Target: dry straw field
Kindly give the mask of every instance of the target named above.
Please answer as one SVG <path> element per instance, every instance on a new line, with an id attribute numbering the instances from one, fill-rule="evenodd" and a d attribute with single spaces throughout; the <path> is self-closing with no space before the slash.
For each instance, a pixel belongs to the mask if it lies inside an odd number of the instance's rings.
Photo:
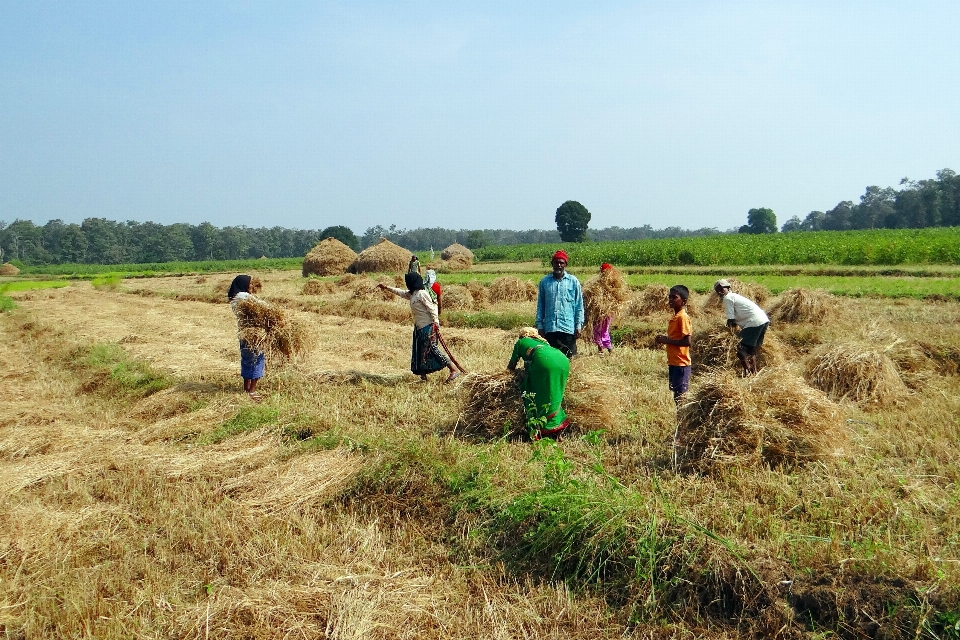
<path id="1" fill-rule="evenodd" d="M 653 289 L 635 292 L 614 324 L 636 328 L 632 343 L 601 359 L 586 343 L 572 370 L 567 399 L 574 432 L 556 444 L 525 442 L 505 369 L 515 334 L 497 329 L 444 328 L 444 337 L 470 375 L 450 387 L 437 375 L 423 385 L 408 370 L 412 324 L 404 300 L 382 298 L 372 284 L 396 281 L 395 274 L 307 281 L 299 272 L 264 272 L 264 293 L 305 336 L 306 352 L 268 363 L 261 405 L 240 394 L 236 323 L 224 296 L 232 275 L 135 279 L 101 290 L 82 282 L 65 288 L 12 293 L 19 308 L 0 317 L 0 629 L 6 638 L 903 638 L 958 638 L 960 558 L 960 303 L 941 301 L 824 298 L 822 292 L 794 291 L 765 301 L 776 312 L 767 367 L 754 379 L 741 379 L 731 365 L 731 342 L 715 304 L 705 301 L 694 315 L 695 350 L 701 349 L 694 386 L 678 410 L 667 387 L 664 354 L 639 336 L 668 322 Z M 495 313 L 534 310 L 523 279 L 465 286 L 462 305 Z"/>

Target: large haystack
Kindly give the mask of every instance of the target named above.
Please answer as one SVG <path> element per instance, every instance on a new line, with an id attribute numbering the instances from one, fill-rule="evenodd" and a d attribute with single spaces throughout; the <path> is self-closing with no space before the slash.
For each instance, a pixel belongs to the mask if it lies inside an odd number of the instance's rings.
<path id="1" fill-rule="evenodd" d="M 619 270 L 611 268 L 602 270 L 598 275 L 588 281 L 583 287 L 583 296 L 586 320 L 588 324 L 595 323 L 608 316 L 615 315 L 621 311 L 630 298 L 631 291 Z"/>
<path id="2" fill-rule="evenodd" d="M 668 304 L 669 287 L 656 283 L 647 285 L 633 295 L 632 299 L 626 304 L 626 316 L 636 318 L 644 318 L 651 315 L 670 311 Z"/>
<path id="3" fill-rule="evenodd" d="M 323 276 L 344 274 L 348 268 L 357 258 L 357 254 L 345 244 L 336 238 L 331 237 L 323 240 L 307 253 L 302 264 L 302 274 L 304 278 L 310 275 L 318 275 Z"/>
<path id="4" fill-rule="evenodd" d="M 10 263 L 3 263 L 0 267 L 0 276 L 15 276 L 19 274 L 20 270 L 14 265 Z"/>
<path id="5" fill-rule="evenodd" d="M 465 246 L 458 243 L 455 243 L 442 250 L 441 255 L 441 260 L 450 261 L 456 256 L 462 256 L 469 259 L 470 265 L 475 257 L 471 250 Z"/>
<path id="6" fill-rule="evenodd" d="M 442 288 L 442 306 L 444 310 L 459 311 L 474 310 L 474 298 L 470 291 L 467 287 L 459 285 L 448 285 Z"/>
<path id="7" fill-rule="evenodd" d="M 253 299 L 241 299 L 237 304 L 238 326 L 239 338 L 247 342 L 253 351 L 267 354 L 268 360 L 279 356 L 281 360 L 292 357 L 306 350 L 311 340 L 311 336 L 299 322 L 289 318 L 281 308 Z"/>
<path id="8" fill-rule="evenodd" d="M 791 467 L 840 453 L 847 439 L 839 407 L 828 399 L 823 392 L 811 388 L 786 368 L 769 368 L 750 378 L 740 378 L 729 372 L 716 372 L 698 379 L 678 410 L 676 461 L 681 469 L 688 471 L 705 471 L 719 465 Z"/>
<path id="9" fill-rule="evenodd" d="M 489 294 L 486 286 L 476 280 L 470 280 L 466 285 L 474 300 L 474 308 L 478 309 L 482 309 L 486 307 L 489 301 Z"/>
<path id="10" fill-rule="evenodd" d="M 889 356 L 889 347 L 885 348 L 873 342 L 855 342 L 851 341 L 823 346 L 813 354 L 807 364 L 804 375 L 810 384 L 824 391 L 837 400 L 849 399 L 862 405 L 882 405 L 899 402 L 906 394 L 907 390 L 894 362 Z"/>
<path id="11" fill-rule="evenodd" d="M 413 253 L 393 243 L 383 237 L 378 243 L 369 247 L 361 252 L 349 270 L 354 273 L 378 272 L 383 273 L 389 272 L 400 273 L 406 272 Z"/>
<path id="12" fill-rule="evenodd" d="M 473 267 L 473 262 L 472 257 L 465 254 L 453 254 L 450 258 L 441 262 L 438 268 L 439 271 L 444 273 L 469 270 Z"/>
<path id="13" fill-rule="evenodd" d="M 538 291 L 536 285 L 526 280 L 522 280 L 516 277 L 510 276 L 503 276 L 497 278 L 490 283 L 488 290 L 489 299 L 491 303 L 506 302 L 524 302 L 536 300 Z"/>
<path id="14" fill-rule="evenodd" d="M 726 327 L 710 327 L 693 331 L 691 352 L 692 362 L 695 372 L 707 369 L 728 369 L 740 366 L 737 351 L 740 341 L 738 334 L 732 332 Z M 769 328 L 765 335 L 764 342 L 757 357 L 758 368 L 785 365 L 791 358 L 788 349 Z"/>
<path id="15" fill-rule="evenodd" d="M 769 315 L 772 321 L 787 323 L 797 323 L 804 322 L 816 325 L 820 325 L 839 315 L 839 304 L 833 295 L 821 289 L 811 290 L 800 287 L 787 290 L 782 293 L 772 308 Z"/>
<path id="16" fill-rule="evenodd" d="M 746 283 L 734 278 L 726 278 L 731 285 L 731 291 L 741 295 L 751 300 L 761 307 L 765 305 L 770 296 L 769 290 L 762 285 L 751 283 Z M 708 312 L 723 311 L 722 299 L 717 295 L 715 291 L 711 291 L 706 302 L 702 304 L 703 310 Z"/>

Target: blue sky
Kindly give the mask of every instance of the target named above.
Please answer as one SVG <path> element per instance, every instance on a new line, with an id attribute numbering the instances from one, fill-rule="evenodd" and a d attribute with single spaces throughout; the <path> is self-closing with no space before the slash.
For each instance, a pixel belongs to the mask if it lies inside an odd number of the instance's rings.
<path id="1" fill-rule="evenodd" d="M 0 219 L 79 222 L 88 217 L 173 223 L 319 228 L 342 223 L 360 234 L 369 226 L 553 229 L 555 209 L 567 199 L 581 201 L 592 213 L 591 227 L 737 227 L 752 207 L 772 207 L 780 222 L 860 197 L 867 185 L 896 186 L 902 177 L 931 179 L 940 168 L 960 169 L 960 3 L 927 1 L 755 2 L 250 2 L 150 1 L 46 2 L 0 1 Z"/>

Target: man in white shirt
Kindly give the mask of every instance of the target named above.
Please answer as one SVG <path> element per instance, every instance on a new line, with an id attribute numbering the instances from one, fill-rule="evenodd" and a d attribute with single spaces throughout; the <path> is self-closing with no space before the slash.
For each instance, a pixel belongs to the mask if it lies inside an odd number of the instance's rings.
<path id="1" fill-rule="evenodd" d="M 757 356 L 762 346 L 766 330 L 769 324 L 769 318 L 760 306 L 747 298 L 731 291 L 731 283 L 724 278 L 715 283 L 714 290 L 722 299 L 727 320 L 727 326 L 732 330 L 739 326 L 741 340 L 737 351 L 737 355 L 743 367 L 744 375 L 756 374 L 758 370 L 757 361 Z"/>

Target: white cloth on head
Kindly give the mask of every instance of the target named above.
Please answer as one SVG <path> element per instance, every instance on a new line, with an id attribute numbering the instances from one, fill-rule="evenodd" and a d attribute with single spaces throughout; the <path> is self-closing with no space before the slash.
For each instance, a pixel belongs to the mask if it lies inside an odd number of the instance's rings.
<path id="1" fill-rule="evenodd" d="M 723 298 L 723 303 L 727 320 L 734 320 L 739 327 L 744 328 L 756 327 L 769 322 L 769 318 L 760 306 L 747 298 L 733 292 L 728 292 Z"/>
<path id="2" fill-rule="evenodd" d="M 428 290 L 432 285 L 433 283 L 437 281 L 436 271 L 432 269 L 428 269 L 425 274 L 424 283 L 424 287 Z"/>

